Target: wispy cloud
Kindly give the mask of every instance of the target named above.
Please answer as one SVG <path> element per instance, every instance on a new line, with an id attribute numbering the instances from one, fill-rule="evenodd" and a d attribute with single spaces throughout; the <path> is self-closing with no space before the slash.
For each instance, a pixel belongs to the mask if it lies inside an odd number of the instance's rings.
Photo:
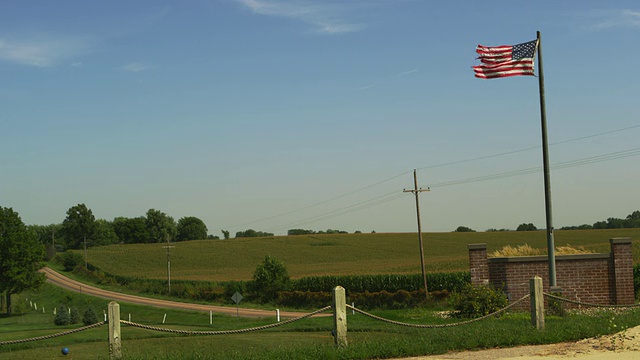
<path id="1" fill-rule="evenodd" d="M 640 11 L 625 9 L 627 10 L 594 10 L 584 15 L 584 16 L 588 22 L 587 28 L 594 30 L 601 30 L 613 28 L 640 28 Z"/>
<path id="2" fill-rule="evenodd" d="M 405 76 L 414 73 L 418 71 L 418 68 L 413 68 L 413 69 L 406 71 L 401 72 L 396 75 L 398 76 Z"/>
<path id="3" fill-rule="evenodd" d="M 122 70 L 130 72 L 139 72 L 144 71 L 149 69 L 149 66 L 143 63 L 139 62 L 137 62 L 133 63 L 127 64 L 119 68 Z"/>
<path id="4" fill-rule="evenodd" d="M 0 38 L 0 59 L 11 62 L 26 65 L 40 67 L 48 67 L 53 66 L 62 61 L 87 52 L 89 47 L 88 41 L 80 39 L 68 38 L 58 38 L 49 37 L 45 38 L 22 40 Z"/>
<path id="5" fill-rule="evenodd" d="M 344 5 L 305 1 L 299 2 L 268 0 L 234 0 L 257 14 L 268 16 L 272 16 L 288 18 L 304 22 L 312 26 L 317 33 L 332 34 L 338 34 L 358 31 L 364 29 L 365 25 L 350 22 L 341 18 L 348 8 Z"/>

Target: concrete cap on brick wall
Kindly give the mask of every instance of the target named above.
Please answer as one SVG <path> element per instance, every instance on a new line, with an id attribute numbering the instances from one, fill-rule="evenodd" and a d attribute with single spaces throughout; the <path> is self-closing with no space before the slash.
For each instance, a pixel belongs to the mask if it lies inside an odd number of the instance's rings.
<path id="1" fill-rule="evenodd" d="M 486 250 L 487 248 L 487 244 L 485 243 L 480 243 L 478 244 L 468 244 L 468 250 Z"/>
<path id="2" fill-rule="evenodd" d="M 617 238 L 611 238 L 610 240 L 610 244 L 631 244 L 632 240 L 630 237 L 619 237 Z"/>

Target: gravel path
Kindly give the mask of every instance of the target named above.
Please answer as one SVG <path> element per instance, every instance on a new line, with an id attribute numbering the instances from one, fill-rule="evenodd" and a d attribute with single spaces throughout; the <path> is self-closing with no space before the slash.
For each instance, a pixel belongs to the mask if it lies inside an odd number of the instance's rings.
<path id="1" fill-rule="evenodd" d="M 41 270 L 47 277 L 47 281 L 52 284 L 66 289 L 72 291 L 111 300 L 143 305 L 153 306 L 163 308 L 168 308 L 207 312 L 211 311 L 217 313 L 247 317 L 275 317 L 276 313 L 275 308 L 273 311 L 253 309 L 218 306 L 198 304 L 156 299 L 126 294 L 100 289 L 77 281 L 69 278 L 47 267 Z M 280 311 L 281 318 L 293 318 L 305 315 L 307 313 L 297 312 L 286 312 Z M 330 314 L 321 314 L 315 316 L 330 316 Z"/>

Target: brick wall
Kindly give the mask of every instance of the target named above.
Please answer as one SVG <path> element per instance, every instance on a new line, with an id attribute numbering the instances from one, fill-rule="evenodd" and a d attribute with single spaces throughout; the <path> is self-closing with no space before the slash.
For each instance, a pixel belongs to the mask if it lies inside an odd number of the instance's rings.
<path id="1" fill-rule="evenodd" d="M 556 284 L 561 290 L 563 297 L 583 302 L 599 304 L 632 304 L 634 300 L 632 251 L 630 238 L 610 238 L 611 254 L 556 255 Z M 529 293 L 529 279 L 539 275 L 543 280 L 544 292 L 549 292 L 548 260 L 547 256 L 503 257 L 487 259 L 486 244 L 470 244 L 469 249 L 470 268 L 472 284 L 477 285 L 490 284 L 505 291 L 510 301 L 517 300 Z M 528 304 L 524 302 L 521 308 L 527 308 Z"/>

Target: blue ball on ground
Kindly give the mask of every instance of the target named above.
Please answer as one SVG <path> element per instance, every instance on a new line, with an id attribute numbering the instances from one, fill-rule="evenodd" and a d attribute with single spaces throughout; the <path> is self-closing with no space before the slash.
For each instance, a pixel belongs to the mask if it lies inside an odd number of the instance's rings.
<path id="1" fill-rule="evenodd" d="M 67 347 L 63 347 L 61 350 L 61 352 L 63 355 L 67 355 L 69 353 L 69 349 Z"/>

